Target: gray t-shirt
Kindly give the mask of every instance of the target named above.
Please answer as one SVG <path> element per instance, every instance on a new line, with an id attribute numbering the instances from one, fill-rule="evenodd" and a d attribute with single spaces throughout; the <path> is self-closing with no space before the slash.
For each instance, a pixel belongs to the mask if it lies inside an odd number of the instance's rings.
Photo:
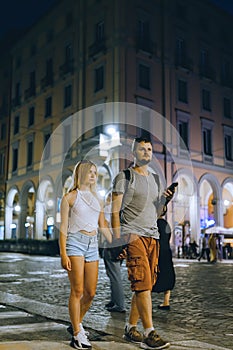
<path id="1" fill-rule="evenodd" d="M 156 207 L 160 194 L 158 191 L 158 186 L 151 172 L 148 176 L 141 175 L 131 168 L 130 169 L 130 179 L 127 189 L 125 174 L 123 171 L 116 176 L 113 183 L 113 192 L 124 194 L 120 218 L 122 234 L 133 233 L 142 236 L 159 238 L 159 234 L 157 226 L 157 211 Z"/>

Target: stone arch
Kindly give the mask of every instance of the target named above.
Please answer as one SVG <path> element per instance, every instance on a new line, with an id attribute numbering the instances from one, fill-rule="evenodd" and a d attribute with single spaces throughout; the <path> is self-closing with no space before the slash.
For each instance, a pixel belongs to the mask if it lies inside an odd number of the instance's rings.
<path id="1" fill-rule="evenodd" d="M 13 208 L 15 196 L 18 194 L 19 196 L 19 191 L 18 187 L 14 185 L 9 190 L 7 194 L 6 200 L 5 219 L 5 239 L 11 239 L 12 237 L 12 230 L 13 218 L 13 214 L 14 206 Z M 19 233 L 19 226 L 17 223 L 16 228 L 16 237 L 18 237 Z"/>
<path id="2" fill-rule="evenodd" d="M 223 226 L 227 228 L 233 228 L 233 178 L 231 177 L 227 177 L 223 182 L 221 186 L 222 190 L 222 198 L 223 216 Z"/>
<path id="3" fill-rule="evenodd" d="M 52 178 L 49 176 L 45 176 L 47 177 L 42 178 L 40 182 L 37 190 L 36 203 L 36 227 L 35 238 L 37 239 L 41 239 L 45 238 L 43 236 L 44 232 L 47 227 L 47 223 L 48 209 L 49 211 L 49 215 L 51 215 L 52 216 L 55 222 L 55 197 L 54 184 Z M 52 208 L 48 208 L 48 199 L 52 200 L 54 204 Z M 49 192 L 49 198 L 48 197 L 48 190 Z"/>
<path id="4" fill-rule="evenodd" d="M 206 173 L 201 176 L 201 177 L 199 181 L 199 186 L 200 196 L 202 196 L 203 188 L 205 181 L 209 184 L 209 191 L 207 186 L 207 192 L 203 194 L 205 196 L 204 201 L 205 205 L 208 205 L 207 201 L 212 192 L 213 193 L 213 197 L 211 203 L 213 206 L 214 213 L 215 223 L 218 227 L 223 225 L 223 219 L 222 198 L 222 193 L 220 184 L 218 180 L 213 174 Z"/>
<path id="5" fill-rule="evenodd" d="M 199 210 L 199 200 L 198 183 L 193 173 L 190 169 L 180 168 L 173 176 L 173 182 L 178 182 L 178 186 L 176 192 L 176 194 L 172 202 L 173 210 L 173 220 L 174 226 L 179 225 L 183 226 L 185 223 L 189 223 L 190 231 L 192 240 L 198 241 L 199 237 L 200 229 L 199 221 L 200 223 Z"/>
<path id="6" fill-rule="evenodd" d="M 23 238 L 29 238 L 27 237 L 33 238 L 33 232 L 28 236 L 25 226 L 27 216 L 28 216 L 29 213 L 31 217 L 30 227 L 34 228 L 34 222 L 35 202 L 35 190 L 36 192 L 35 184 L 30 180 L 23 184 L 21 191 L 20 198 L 21 213 L 20 218 L 20 237 Z M 28 213 L 29 209 L 28 206 L 29 192 L 31 189 L 30 193 L 34 193 L 32 200 L 32 206 L 33 206 L 30 210 L 32 212 Z"/>

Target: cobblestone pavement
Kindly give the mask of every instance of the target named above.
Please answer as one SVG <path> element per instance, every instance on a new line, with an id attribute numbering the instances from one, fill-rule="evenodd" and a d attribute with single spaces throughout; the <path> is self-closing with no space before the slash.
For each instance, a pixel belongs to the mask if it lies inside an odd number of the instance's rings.
<path id="1" fill-rule="evenodd" d="M 171 350 L 180 349 L 210 349 L 214 350 L 233 349 L 233 261 L 223 261 L 213 265 L 206 262 L 200 262 L 192 260 L 173 259 L 176 273 L 176 286 L 172 292 L 170 312 L 157 310 L 157 306 L 162 300 L 162 295 L 153 293 L 153 318 L 156 329 L 160 335 L 172 343 Z M 61 268 L 59 257 L 46 257 L 7 253 L 0 253 L 0 304 L 13 307 L 21 311 L 26 311 L 42 323 L 51 322 L 46 333 L 40 332 L 40 340 L 59 341 L 59 350 L 70 343 L 66 327 L 69 321 L 67 306 L 69 294 L 69 284 L 66 272 Z M 97 293 L 91 308 L 85 318 L 84 325 L 91 331 L 91 339 L 94 345 L 94 349 L 135 349 L 139 347 L 124 343 L 122 339 L 122 332 L 130 306 L 131 293 L 127 276 L 127 272 L 124 262 L 122 268 L 127 314 L 111 314 L 102 307 L 109 299 L 110 291 L 108 278 L 105 272 L 103 261 L 100 261 Z M 0 332 L 1 342 L 7 342 L 15 340 L 15 336 L 14 332 Z M 20 339 L 25 341 L 29 339 L 38 340 L 37 336 L 28 338 L 27 332 L 22 332 Z M 0 342 L 0 350 L 11 349 L 9 344 L 3 348 Z M 53 349 L 45 345 L 44 349 Z M 20 323 L 24 323 L 22 316 Z"/>

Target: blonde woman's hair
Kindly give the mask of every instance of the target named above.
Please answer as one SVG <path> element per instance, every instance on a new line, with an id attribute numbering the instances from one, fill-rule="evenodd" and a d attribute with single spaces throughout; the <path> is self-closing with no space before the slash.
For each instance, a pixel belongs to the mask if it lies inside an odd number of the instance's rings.
<path id="1" fill-rule="evenodd" d="M 96 169 L 96 173 L 97 171 L 97 166 L 92 162 L 88 160 L 82 160 L 75 165 L 72 176 L 72 182 L 68 190 L 68 192 L 70 192 L 77 189 L 79 190 L 81 186 L 85 181 L 89 172 L 91 167 L 94 166 Z M 93 186 L 92 184 L 90 189 L 95 195 L 96 193 L 96 185 L 94 184 Z"/>

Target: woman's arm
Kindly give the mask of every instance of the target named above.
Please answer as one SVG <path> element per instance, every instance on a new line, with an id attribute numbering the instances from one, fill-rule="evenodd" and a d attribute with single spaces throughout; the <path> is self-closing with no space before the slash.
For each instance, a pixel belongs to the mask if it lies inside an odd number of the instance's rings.
<path id="1" fill-rule="evenodd" d="M 101 210 L 99 217 L 99 223 L 98 221 L 100 231 L 105 237 L 109 243 L 112 243 L 112 234 L 110 230 L 109 225 L 105 217 L 103 210 Z"/>
<path id="2" fill-rule="evenodd" d="M 66 253 L 66 247 L 67 233 L 68 225 L 69 209 L 70 205 L 69 207 L 68 195 L 64 195 L 62 199 L 61 204 L 61 221 L 59 239 L 60 254 L 61 258 L 61 263 L 62 267 L 68 271 L 71 271 L 71 263 L 69 258 Z"/>

